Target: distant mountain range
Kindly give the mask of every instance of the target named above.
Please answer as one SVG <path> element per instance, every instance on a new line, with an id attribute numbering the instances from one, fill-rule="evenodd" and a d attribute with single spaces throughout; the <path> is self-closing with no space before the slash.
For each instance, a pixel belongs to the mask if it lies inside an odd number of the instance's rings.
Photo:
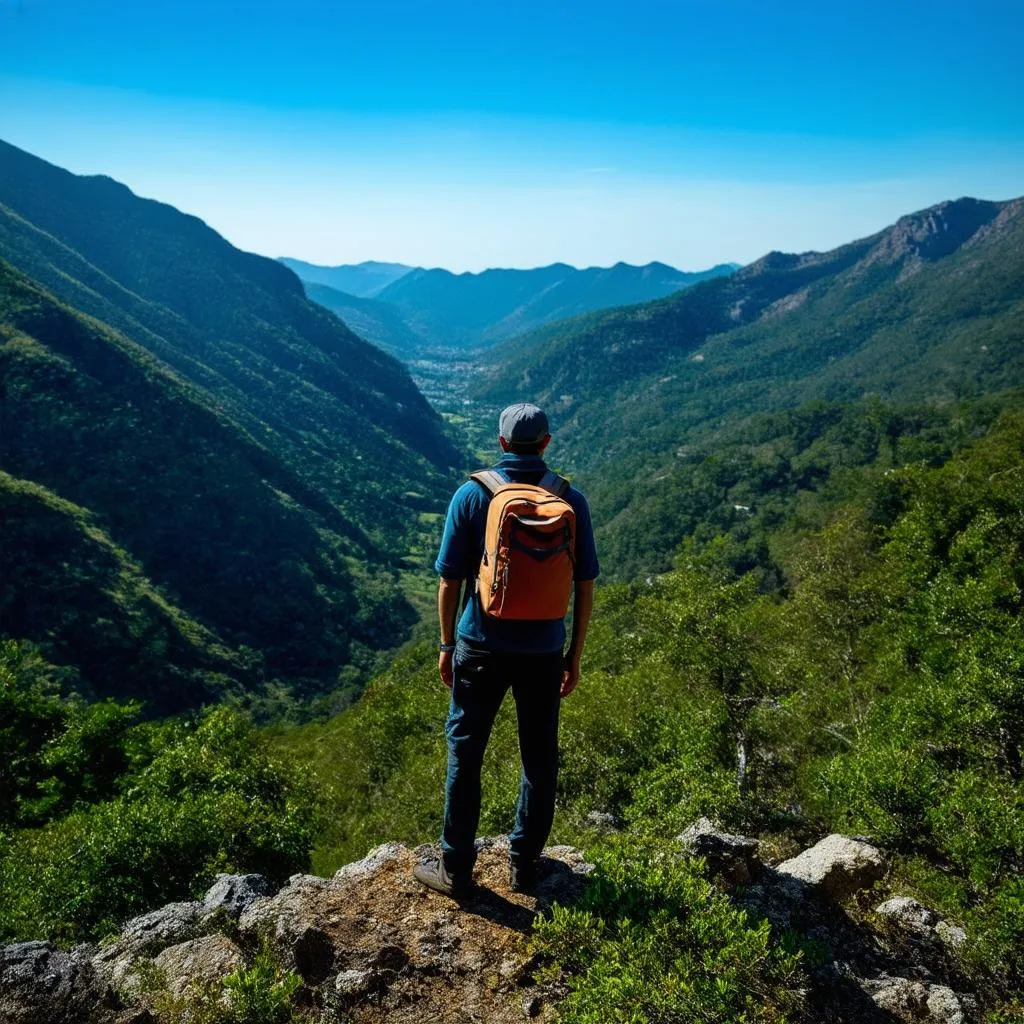
<path id="1" fill-rule="evenodd" d="M 282 256 L 278 261 L 290 268 L 305 282 L 323 285 L 359 298 L 372 298 L 393 282 L 415 269 L 401 264 L 366 261 L 355 265 L 323 266 Z"/>
<path id="2" fill-rule="evenodd" d="M 850 402 L 876 396 L 891 402 L 944 403 L 1024 385 L 1024 199 L 996 203 L 964 198 L 909 215 L 883 231 L 830 252 L 793 255 L 774 252 L 730 276 L 702 283 L 664 300 L 563 321 L 491 348 L 471 393 L 484 411 L 513 400 L 534 400 L 547 407 L 556 425 L 557 460 L 577 468 L 593 496 L 605 546 L 622 552 L 617 568 L 626 575 L 663 566 L 686 531 L 687 511 L 695 498 L 685 469 L 688 461 L 719 450 L 742 432 L 751 415 L 792 409 L 811 401 Z M 650 540 L 642 552 L 634 546 L 638 535 Z"/>
<path id="3" fill-rule="evenodd" d="M 939 406 L 1024 385 L 1024 201 L 956 200 L 903 218 L 885 230 L 827 253 L 769 254 L 750 266 L 686 275 L 660 264 L 577 270 L 566 266 L 460 275 L 382 265 L 393 277 L 371 297 L 300 279 L 282 263 L 240 252 L 196 218 L 137 196 L 110 178 L 76 176 L 0 142 L 0 637 L 34 641 L 84 694 L 144 697 L 156 711 L 180 710 L 231 692 L 317 693 L 360 677 L 376 651 L 400 643 L 416 616 L 397 586 L 398 571 L 436 542 L 433 524 L 467 455 L 458 450 L 400 362 L 357 336 L 336 317 L 405 358 L 427 349 L 485 349 L 461 410 L 488 424 L 502 403 L 531 398 L 548 407 L 555 426 L 554 464 L 575 472 L 592 499 L 608 575 L 629 578 L 666 567 L 683 537 L 730 505 L 730 453 L 743 444 L 747 468 L 765 458 L 760 494 L 772 492 L 777 456 L 758 445 L 772 432 L 763 417 L 790 415 L 785 430 L 802 430 L 796 410 L 814 403 L 867 403 L 834 429 L 870 418 L 872 400 Z"/>
<path id="4" fill-rule="evenodd" d="M 306 299 L 296 275 L 274 261 L 238 251 L 198 219 L 137 196 L 110 178 L 76 176 L 0 142 L 0 487 L 19 512 L 19 545 L 0 544 L 0 634 L 41 642 L 48 657 L 77 669 L 80 686 L 94 693 L 144 694 L 161 708 L 187 706 L 226 688 L 251 688 L 271 680 L 302 689 L 337 686 L 340 669 L 372 648 L 393 645 L 414 616 L 393 581 L 420 511 L 441 509 L 460 455 L 401 364 L 351 333 L 338 319 Z M 139 644 L 167 652 L 161 673 L 147 672 Z M 98 622 L 80 610 L 110 605 L 110 615 Z M 122 651 L 125 674 L 110 672 L 113 648 Z M 46 569 L 52 585 L 43 591 L 28 585 Z"/>
<path id="5" fill-rule="evenodd" d="M 492 269 L 479 273 L 455 274 L 443 269 L 402 269 L 386 286 L 370 291 L 360 277 L 359 290 L 343 287 L 341 281 L 362 273 L 362 267 L 387 267 L 396 272 L 400 265 L 369 264 L 333 268 L 315 267 L 293 260 L 282 260 L 303 278 L 309 297 L 337 313 L 356 333 L 406 359 L 428 349 L 479 348 L 562 319 L 591 311 L 658 299 L 707 279 L 730 275 L 738 266 L 726 263 L 698 273 L 686 273 L 657 262 L 638 267 L 620 263 L 610 268 L 577 269 L 563 263 L 529 270 Z"/>

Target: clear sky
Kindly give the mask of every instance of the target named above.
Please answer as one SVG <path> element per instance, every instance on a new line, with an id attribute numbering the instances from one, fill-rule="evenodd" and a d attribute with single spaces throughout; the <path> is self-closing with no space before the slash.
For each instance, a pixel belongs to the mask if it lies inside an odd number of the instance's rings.
<path id="1" fill-rule="evenodd" d="M 822 249 L 873 232 L 902 214 L 960 194 L 999 199 L 1024 194 L 1024 2 L 1020 0 L 798 0 L 592 0 L 287 2 L 194 0 L 0 0 L 0 137 L 78 173 L 104 173 L 201 217 L 243 249 L 327 263 L 380 259 L 461 270 L 565 261 L 580 265 L 661 260 L 689 270 L 728 260 L 746 262 L 771 249 Z"/>

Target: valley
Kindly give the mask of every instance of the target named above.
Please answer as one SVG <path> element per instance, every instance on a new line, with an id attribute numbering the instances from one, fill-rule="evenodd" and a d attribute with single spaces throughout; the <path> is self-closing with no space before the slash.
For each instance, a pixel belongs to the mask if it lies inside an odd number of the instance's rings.
<path id="1" fill-rule="evenodd" d="M 242 253 L 201 221 L 104 177 L 78 176 L 0 142 L 0 938 L 78 944 L 117 935 L 133 914 L 202 895 L 221 873 L 261 872 L 277 886 L 309 869 L 328 876 L 382 842 L 427 843 L 438 835 L 447 691 L 438 683 L 433 560 L 448 498 L 469 469 L 492 460 L 497 411 L 514 400 L 536 400 L 552 417 L 551 464 L 583 487 L 594 513 L 602 572 L 581 687 L 564 705 L 556 842 L 576 844 L 600 864 L 582 907 L 540 916 L 540 958 L 569 1024 L 593 1024 L 594 998 L 653 1019 L 692 988 L 730 1020 L 746 1019 L 750 987 L 763 993 L 770 1023 L 819 1021 L 810 992 L 854 990 L 876 1010 L 866 966 L 845 964 L 830 929 L 749 919 L 681 853 L 677 837 L 701 818 L 756 838 L 769 871 L 830 832 L 867 837 L 885 851 L 888 867 L 867 892 L 839 897 L 836 912 L 888 963 L 919 947 L 878 923 L 881 901 L 911 896 L 971 937 L 962 948 L 930 946 L 914 968 L 999 1024 L 1013 1020 L 1024 998 L 1024 648 L 1024 199 L 944 201 L 828 252 L 770 253 L 750 264 L 687 274 L 662 264 L 456 274 L 382 262 L 330 268 Z M 513 715 L 505 709 L 487 753 L 480 834 L 507 831 L 519 772 Z M 686 932 L 714 890 L 714 937 Z M 712 947 L 746 979 L 724 982 L 701 955 Z M 830 1021 L 864 1021 L 837 999 Z M 327 999 L 318 982 L 302 982 L 310 1004 Z M 666 954 L 683 942 L 697 951 L 685 962 Z"/>

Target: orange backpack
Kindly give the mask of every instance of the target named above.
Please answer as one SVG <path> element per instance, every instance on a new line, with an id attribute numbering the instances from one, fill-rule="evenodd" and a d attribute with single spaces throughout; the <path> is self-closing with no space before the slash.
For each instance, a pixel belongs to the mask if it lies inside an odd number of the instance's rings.
<path id="1" fill-rule="evenodd" d="M 508 482 L 495 470 L 482 470 L 470 476 L 492 495 L 487 514 L 484 550 L 477 578 L 477 591 L 484 612 L 492 617 L 509 620 L 548 620 L 564 618 L 573 586 L 576 533 L 576 513 L 564 497 L 570 482 L 548 471 L 538 485 Z"/>

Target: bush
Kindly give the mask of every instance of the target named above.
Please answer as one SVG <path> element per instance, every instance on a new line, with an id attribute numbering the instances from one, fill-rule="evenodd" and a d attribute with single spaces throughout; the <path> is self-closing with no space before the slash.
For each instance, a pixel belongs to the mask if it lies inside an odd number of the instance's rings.
<path id="1" fill-rule="evenodd" d="M 259 871 L 279 881 L 307 866 L 314 832 L 313 795 L 309 782 L 269 756 L 247 718 L 223 707 L 208 712 L 194 730 L 183 727 L 147 767 L 125 781 L 122 795 L 72 814 L 45 827 L 20 833 L 0 866 L 0 899 L 5 937 L 23 939 L 41 937 L 69 941 L 95 938 L 117 930 L 124 919 L 168 902 L 197 896 L 222 872 Z"/>
<path id="2" fill-rule="evenodd" d="M 555 905 L 550 917 L 536 924 L 532 948 L 549 962 L 549 973 L 568 978 L 570 993 L 559 1009 L 563 1024 L 605 1024 L 608 1020 L 627 1024 L 674 1024 L 745 1021 L 754 1024 L 779 1024 L 794 1019 L 800 1012 L 801 956 L 772 942 L 767 921 L 755 925 L 700 873 L 700 864 L 648 846 L 640 849 L 620 845 L 600 860 L 581 901 L 569 909 Z"/>

